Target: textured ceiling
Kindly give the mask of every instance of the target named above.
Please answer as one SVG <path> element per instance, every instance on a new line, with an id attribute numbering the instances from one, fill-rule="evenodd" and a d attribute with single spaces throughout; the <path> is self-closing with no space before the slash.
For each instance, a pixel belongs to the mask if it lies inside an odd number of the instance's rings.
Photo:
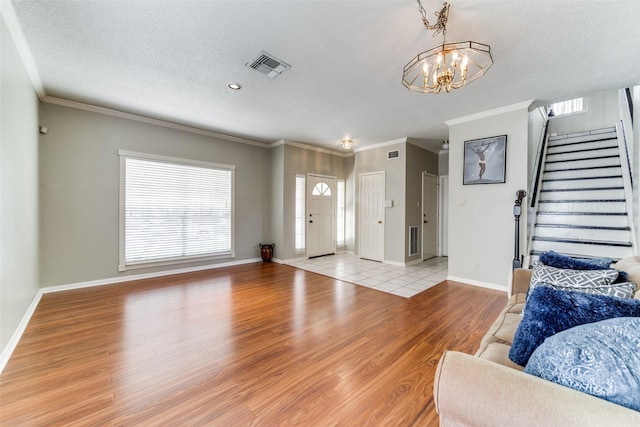
<path id="1" fill-rule="evenodd" d="M 491 45 L 495 63 L 485 76 L 461 89 L 448 94 L 430 95 L 409 92 L 401 84 L 402 67 L 415 55 L 442 42 L 424 29 L 416 1 L 11 1 L 47 95 L 164 120 L 265 143 L 285 139 L 335 149 L 346 135 L 354 139 L 356 149 L 404 137 L 416 138 L 437 149 L 449 133 L 444 121 L 532 99 L 536 105 L 605 90 L 640 84 L 640 1 L 484 0 L 451 1 L 447 41 L 473 40 Z M 273 80 L 245 66 L 263 50 L 290 64 L 292 68 Z M 422 1 L 429 17 L 442 7 L 442 2 Z M 244 87 L 235 93 L 226 87 L 227 82 L 238 82 Z"/>

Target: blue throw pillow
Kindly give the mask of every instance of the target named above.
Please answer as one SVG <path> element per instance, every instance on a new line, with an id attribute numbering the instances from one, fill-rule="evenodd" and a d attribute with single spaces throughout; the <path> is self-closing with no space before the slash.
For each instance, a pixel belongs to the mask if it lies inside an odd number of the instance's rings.
<path id="1" fill-rule="evenodd" d="M 590 259 L 586 258 L 575 258 L 554 252 L 551 250 L 540 255 L 539 260 L 545 265 L 558 268 L 578 270 L 593 270 L 610 269 L 613 261 L 611 258 L 594 258 Z"/>
<path id="2" fill-rule="evenodd" d="M 508 357 L 514 362 L 522 366 L 526 365 L 532 353 L 546 338 L 564 330 L 583 324 L 596 322 L 615 317 L 640 317 L 640 300 L 577 292 L 559 290 L 546 286 L 539 286 L 531 291 L 524 309 L 523 317 L 516 331 Z"/>
<path id="3" fill-rule="evenodd" d="M 566 330 L 548 338 L 534 352 L 525 368 L 525 372 L 539 377 L 589 394 L 635 410 L 640 412 L 640 318 L 621 317 L 579 326 Z"/>

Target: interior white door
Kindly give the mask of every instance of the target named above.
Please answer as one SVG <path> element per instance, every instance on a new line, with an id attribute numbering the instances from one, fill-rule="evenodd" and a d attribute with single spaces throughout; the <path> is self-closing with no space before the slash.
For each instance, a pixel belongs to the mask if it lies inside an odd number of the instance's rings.
<path id="1" fill-rule="evenodd" d="M 312 257 L 336 253 L 336 223 L 335 219 L 336 213 L 335 195 L 336 191 L 336 178 L 318 175 L 308 174 L 307 180 L 307 256 Z"/>
<path id="2" fill-rule="evenodd" d="M 423 172 L 422 177 L 422 213 L 423 217 L 422 230 L 422 259 L 425 260 L 437 256 L 438 250 L 437 244 L 438 242 L 438 180 L 437 176 Z"/>
<path id="3" fill-rule="evenodd" d="M 384 172 L 360 174 L 360 201 L 359 230 L 359 253 L 360 257 L 372 260 L 381 261 L 384 259 L 384 238 L 385 190 L 385 176 Z"/>

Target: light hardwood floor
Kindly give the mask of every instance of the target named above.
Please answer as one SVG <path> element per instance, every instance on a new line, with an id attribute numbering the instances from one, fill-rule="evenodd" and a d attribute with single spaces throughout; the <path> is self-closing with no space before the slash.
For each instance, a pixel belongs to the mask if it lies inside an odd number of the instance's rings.
<path id="1" fill-rule="evenodd" d="M 504 293 L 446 281 L 408 299 L 270 262 L 255 264 L 44 295 L 22 338 L 0 378 L 0 425 L 5 426 L 105 426 L 155 425 L 268 426 L 302 425 L 307 426 L 426 426 L 437 425 L 432 389 L 436 365 L 445 348 L 472 353 L 507 299 Z"/>

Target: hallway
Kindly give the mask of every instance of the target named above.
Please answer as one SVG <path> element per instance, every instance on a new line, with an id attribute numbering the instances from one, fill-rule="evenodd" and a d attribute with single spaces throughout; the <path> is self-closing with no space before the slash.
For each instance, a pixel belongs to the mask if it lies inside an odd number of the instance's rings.
<path id="1" fill-rule="evenodd" d="M 438 257 L 427 260 L 419 264 L 403 267 L 357 258 L 351 254 L 338 254 L 309 259 L 303 259 L 291 261 L 284 264 L 334 278 L 407 298 L 411 297 L 445 280 L 448 274 L 448 257 Z"/>

